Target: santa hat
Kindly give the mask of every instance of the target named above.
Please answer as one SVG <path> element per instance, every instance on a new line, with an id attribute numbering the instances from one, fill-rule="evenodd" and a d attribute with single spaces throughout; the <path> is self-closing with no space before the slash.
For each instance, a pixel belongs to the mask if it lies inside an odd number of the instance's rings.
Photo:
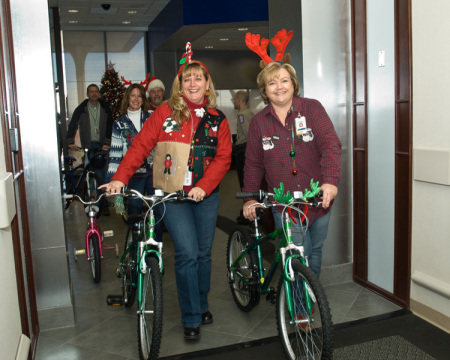
<path id="1" fill-rule="evenodd" d="M 162 81 L 158 79 L 154 78 L 155 79 L 151 80 L 146 91 L 151 92 L 149 91 L 155 88 L 162 88 L 164 92 L 165 91 L 165 87 Z"/>

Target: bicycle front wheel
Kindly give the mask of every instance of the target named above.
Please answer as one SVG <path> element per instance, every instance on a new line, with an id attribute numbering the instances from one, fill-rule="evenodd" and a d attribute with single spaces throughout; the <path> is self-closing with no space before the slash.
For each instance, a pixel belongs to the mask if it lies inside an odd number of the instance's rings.
<path id="1" fill-rule="evenodd" d="M 312 360 L 327 359 L 332 359 L 333 347 L 332 321 L 328 302 L 323 289 L 321 285 L 312 271 L 298 260 L 292 260 L 292 266 L 294 273 L 294 282 L 288 282 L 292 307 L 294 315 L 292 319 L 289 312 L 288 307 L 284 277 L 280 278 L 277 297 L 277 320 L 279 333 L 286 357 L 293 360 L 304 359 Z"/>
<path id="2" fill-rule="evenodd" d="M 101 179 L 94 171 L 87 172 L 82 191 L 82 197 L 83 201 L 87 202 L 94 201 L 100 196 L 101 192 L 98 188 L 102 183 Z M 96 215 L 96 219 L 100 217 L 103 207 L 103 200 L 100 200 L 96 205 L 98 206 L 99 210 Z"/>
<path id="3" fill-rule="evenodd" d="M 89 238 L 90 254 L 90 259 L 93 278 L 96 283 L 99 283 L 101 280 L 101 261 L 99 244 L 99 240 L 97 235 L 96 234 L 92 234 Z"/>
<path id="4" fill-rule="evenodd" d="M 256 272 L 258 260 L 257 255 L 255 250 L 250 251 L 245 255 L 235 264 L 236 260 L 242 255 L 251 242 L 251 235 L 249 230 L 243 226 L 236 226 L 229 235 L 227 250 L 227 266 L 229 283 L 233 298 L 239 309 L 245 312 L 249 312 L 259 303 L 260 293 L 259 277 Z M 231 268 L 234 263 L 234 269 Z"/>
<path id="5" fill-rule="evenodd" d="M 138 347 L 141 360 L 154 360 L 158 359 L 162 333 L 162 313 L 163 309 L 162 298 L 162 277 L 157 259 L 151 256 L 147 256 L 146 260 L 147 266 L 147 272 L 143 274 L 142 289 L 142 299 L 140 311 L 138 313 Z"/>

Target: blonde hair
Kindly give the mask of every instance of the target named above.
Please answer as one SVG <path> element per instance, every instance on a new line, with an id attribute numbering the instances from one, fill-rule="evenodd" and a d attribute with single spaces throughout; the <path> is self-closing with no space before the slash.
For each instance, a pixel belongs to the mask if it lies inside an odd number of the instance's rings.
<path id="1" fill-rule="evenodd" d="M 143 86 L 142 85 L 137 83 L 132 83 L 126 90 L 123 96 L 121 104 L 121 108 L 120 112 L 122 116 L 123 115 L 127 114 L 127 112 L 129 105 L 129 99 L 133 90 L 137 88 L 139 90 L 140 94 L 142 97 L 143 102 L 141 106 L 142 111 L 145 113 L 149 110 L 149 102 L 146 96 L 145 90 Z"/>
<path id="2" fill-rule="evenodd" d="M 210 93 L 207 97 L 206 107 L 215 109 L 217 105 L 217 100 L 213 83 L 211 78 L 206 70 L 200 63 L 193 62 L 182 68 L 180 75 L 175 77 L 172 87 L 170 99 L 167 102 L 172 111 L 172 119 L 175 120 L 178 126 L 182 126 L 183 120 L 184 119 L 188 122 L 190 118 L 190 113 L 180 91 L 181 87 L 181 81 L 190 76 L 193 71 L 196 74 L 203 74 L 204 78 L 209 82 L 209 91 Z"/>
<path id="3" fill-rule="evenodd" d="M 262 98 L 265 104 L 269 104 L 269 99 L 266 92 L 266 85 L 275 79 L 280 77 L 279 73 L 281 68 L 283 68 L 289 73 L 292 83 L 294 87 L 294 96 L 299 96 L 299 82 L 296 73 L 295 69 L 289 64 L 283 64 L 275 61 L 270 63 L 258 74 L 257 79 L 257 84 Z"/>

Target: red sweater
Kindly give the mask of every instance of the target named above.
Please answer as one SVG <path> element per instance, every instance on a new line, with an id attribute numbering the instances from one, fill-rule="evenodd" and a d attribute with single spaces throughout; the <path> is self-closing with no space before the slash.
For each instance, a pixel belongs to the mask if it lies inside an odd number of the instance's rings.
<path id="1" fill-rule="evenodd" d="M 151 150 L 156 147 L 153 166 L 154 186 L 168 192 L 183 189 L 188 190 L 193 186 L 201 187 L 209 195 L 215 190 L 231 165 L 232 142 L 228 122 L 224 114 L 219 110 L 208 108 L 194 132 L 192 119 L 183 122 L 182 126 L 178 127 L 172 119 L 172 112 L 167 103 L 162 103 L 144 124 L 142 129 L 136 136 L 112 179 L 121 181 L 126 184 L 145 158 L 149 155 Z M 189 158 L 193 160 L 190 168 L 192 172 L 192 186 L 182 186 L 188 167 Z M 167 155 L 170 155 L 172 163 L 170 174 L 164 171 L 164 165 Z"/>

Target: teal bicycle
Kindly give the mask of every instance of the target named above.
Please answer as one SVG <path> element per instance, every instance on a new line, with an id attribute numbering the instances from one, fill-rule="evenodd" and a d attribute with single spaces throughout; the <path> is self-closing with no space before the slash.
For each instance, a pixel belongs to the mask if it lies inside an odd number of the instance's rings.
<path id="1" fill-rule="evenodd" d="M 144 215 L 131 215 L 126 219 L 129 227 L 126 237 L 124 252 L 119 262 L 117 274 L 122 281 L 122 295 L 107 295 L 107 305 L 131 307 L 137 299 L 138 352 L 141 360 L 154 360 L 158 359 L 162 333 L 163 295 L 162 288 L 162 277 L 164 270 L 162 254 L 163 243 L 155 240 L 155 224 L 154 207 L 159 206 L 163 207 L 161 222 L 165 212 L 164 203 L 170 201 L 196 201 L 187 197 L 187 192 L 181 191 L 166 194 L 161 190 L 155 190 L 155 194 L 151 196 L 145 196 L 135 190 L 129 190 L 124 193 L 124 198 L 140 197 L 149 209 Z M 120 212 L 124 210 L 123 201 L 114 201 Z"/>
<path id="2" fill-rule="evenodd" d="M 228 279 L 234 301 L 240 310 L 247 312 L 252 310 L 259 302 L 261 295 L 266 295 L 267 299 L 276 302 L 276 315 L 279 334 L 287 359 L 332 359 L 333 349 L 333 327 L 329 305 L 323 288 L 315 275 L 308 266 L 308 260 L 304 253 L 304 247 L 294 245 L 291 230 L 292 221 L 302 221 L 302 228 L 305 233 L 309 227 L 305 209 L 299 207 L 320 206 L 319 187 L 311 181 L 312 191 L 294 192 L 293 196 L 283 193 L 283 185 L 273 193 L 265 192 L 261 190 L 255 193 L 237 193 L 236 198 L 246 199 L 250 198 L 258 199 L 257 208 L 258 217 L 253 223 L 253 229 L 246 226 L 238 225 L 231 232 L 228 239 L 227 256 Z M 261 231 L 259 222 L 263 208 L 280 207 L 283 221 L 283 227 L 265 235 Z M 279 239 L 278 250 L 267 272 L 264 268 L 261 247 L 266 241 Z M 282 271 L 276 291 L 269 286 L 278 268 Z"/>

